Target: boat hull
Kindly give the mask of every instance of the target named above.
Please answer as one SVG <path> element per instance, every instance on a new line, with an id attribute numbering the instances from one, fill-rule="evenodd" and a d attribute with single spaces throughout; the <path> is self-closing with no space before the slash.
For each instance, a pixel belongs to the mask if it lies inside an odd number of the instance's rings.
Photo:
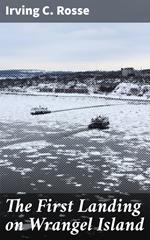
<path id="1" fill-rule="evenodd" d="M 105 129 L 109 128 L 109 124 L 100 124 L 96 123 L 92 123 L 88 125 L 88 128 L 91 129 Z"/>
<path id="2" fill-rule="evenodd" d="M 51 113 L 51 111 L 39 111 L 35 112 L 31 112 L 31 115 L 39 115 Z"/>

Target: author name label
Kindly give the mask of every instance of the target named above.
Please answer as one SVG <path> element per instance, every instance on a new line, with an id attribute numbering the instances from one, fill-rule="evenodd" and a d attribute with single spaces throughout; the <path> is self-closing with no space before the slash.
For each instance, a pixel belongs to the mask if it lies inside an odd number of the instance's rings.
<path id="1" fill-rule="evenodd" d="M 75 8 L 77 7 L 72 8 L 61 6 L 57 6 L 55 10 L 54 10 L 49 6 L 45 6 L 42 8 L 35 8 L 27 7 L 24 5 L 20 6 L 22 7 L 17 7 L 13 8 L 7 5 L 5 9 L 5 15 L 8 16 L 31 16 L 34 18 L 38 18 L 42 15 L 47 16 L 54 16 L 52 15 L 61 16 L 89 16 L 90 14 L 90 9 L 88 8 Z"/>

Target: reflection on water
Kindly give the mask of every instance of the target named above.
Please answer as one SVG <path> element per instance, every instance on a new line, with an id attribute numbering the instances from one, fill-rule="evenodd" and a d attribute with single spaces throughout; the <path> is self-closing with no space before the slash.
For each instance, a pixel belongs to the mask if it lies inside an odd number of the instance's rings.
<path id="1" fill-rule="evenodd" d="M 93 98 L 75 97 L 53 97 L 9 96 L 1 95 L 0 98 L 1 103 L 0 108 L 0 165 L 1 169 L 0 180 L 0 188 L 1 192 L 90 192 L 115 192 L 117 193 L 150 191 L 150 161 L 149 157 L 150 149 L 150 133 L 149 120 L 150 116 L 149 105 L 140 104 L 136 105 L 125 103 L 124 105 L 100 108 L 96 108 L 51 114 L 40 116 L 30 116 L 30 108 L 42 104 L 52 109 L 62 109 L 74 107 L 103 104 L 108 104 L 107 100 L 102 100 Z M 87 126 L 93 116 L 103 114 L 109 117 L 110 123 L 110 129 L 101 131 L 97 130 L 88 130 Z"/>

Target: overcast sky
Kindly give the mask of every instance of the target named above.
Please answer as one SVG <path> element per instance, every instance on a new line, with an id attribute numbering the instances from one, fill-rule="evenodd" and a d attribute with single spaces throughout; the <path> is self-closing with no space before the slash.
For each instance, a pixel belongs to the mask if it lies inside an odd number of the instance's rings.
<path id="1" fill-rule="evenodd" d="M 0 23 L 0 69 L 32 69 L 55 70 L 114 70 L 119 69 L 122 67 L 134 67 L 137 69 L 150 68 L 150 23 L 14 23 Z"/>

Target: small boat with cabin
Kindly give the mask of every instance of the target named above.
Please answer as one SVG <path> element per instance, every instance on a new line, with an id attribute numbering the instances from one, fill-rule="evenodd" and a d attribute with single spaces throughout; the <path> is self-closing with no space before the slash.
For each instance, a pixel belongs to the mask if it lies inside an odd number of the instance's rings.
<path id="1" fill-rule="evenodd" d="M 45 114 L 51 113 L 50 109 L 49 111 L 47 107 L 38 106 L 40 107 L 36 107 L 32 108 L 30 113 L 32 114 L 30 115 L 34 115 Z"/>
<path id="2" fill-rule="evenodd" d="M 107 117 L 101 116 L 99 116 L 95 118 L 92 118 L 91 122 L 88 126 L 89 129 L 107 129 L 109 126 L 109 121 Z"/>

